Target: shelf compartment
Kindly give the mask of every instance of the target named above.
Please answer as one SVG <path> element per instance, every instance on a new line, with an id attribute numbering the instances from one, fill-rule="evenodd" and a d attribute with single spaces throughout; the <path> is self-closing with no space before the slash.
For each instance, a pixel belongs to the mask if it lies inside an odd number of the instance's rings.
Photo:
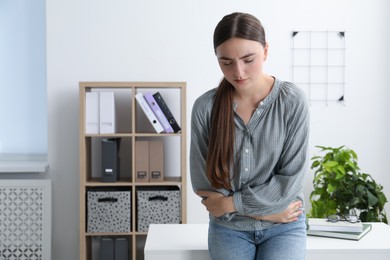
<path id="1" fill-rule="evenodd" d="M 101 252 L 100 252 L 103 238 L 104 239 L 112 239 L 112 250 L 115 251 L 115 245 L 117 242 L 118 244 L 117 239 L 126 239 L 127 247 L 127 254 L 129 259 L 131 259 L 133 253 L 132 248 L 133 240 L 132 236 L 128 235 L 113 236 L 109 235 L 111 236 L 88 237 L 87 237 L 90 250 L 89 251 L 88 260 L 104 260 L 106 259 L 101 259 Z"/>
<path id="2" fill-rule="evenodd" d="M 91 182 L 95 183 L 102 179 L 102 141 L 106 137 L 94 137 L 92 138 L 88 138 L 87 147 L 86 176 L 85 180 L 89 185 Z M 123 138 L 119 138 L 119 149 L 118 153 L 119 157 L 119 176 L 118 176 L 119 183 L 127 181 L 131 182 L 132 178 L 132 148 L 132 139 L 128 137 Z M 118 183 L 118 182 L 102 182 L 103 184 L 107 183 L 108 184 Z"/>
<path id="3" fill-rule="evenodd" d="M 157 88 L 151 87 L 137 88 L 135 94 L 141 93 L 145 94 L 146 93 L 154 94 L 158 92 L 160 93 L 172 114 L 177 123 L 181 127 L 182 121 L 181 123 L 182 114 L 181 93 L 180 89 L 171 88 L 165 89 Z M 134 107 L 135 111 L 134 129 L 136 133 L 156 133 L 152 125 L 149 121 L 147 117 L 137 101 L 134 101 L 135 105 Z"/>
<path id="4" fill-rule="evenodd" d="M 136 225 L 135 232 L 147 232 L 150 224 L 178 224 L 182 223 L 182 216 L 181 212 L 182 204 L 182 189 L 177 186 L 144 186 L 135 188 L 136 204 Z"/>
<path id="5" fill-rule="evenodd" d="M 100 93 L 107 92 L 112 92 L 114 95 L 114 100 L 115 122 L 115 133 L 129 133 L 133 132 L 132 125 L 132 106 L 133 98 L 132 100 L 133 92 L 133 88 L 119 88 L 110 86 L 108 83 L 107 86 L 95 87 L 86 87 L 83 95 L 87 95 L 88 92 L 94 92 L 99 94 L 98 97 L 99 100 Z M 98 115 L 100 115 L 103 108 L 99 106 L 100 100 L 97 102 L 97 106 L 93 103 Z M 87 104 L 83 102 L 83 106 L 85 109 L 84 113 L 86 113 Z M 83 124 L 84 131 L 82 132 L 86 133 L 86 128 Z M 86 114 L 84 114 L 85 121 L 87 121 Z M 98 128 L 100 131 L 100 126 Z"/>
<path id="6" fill-rule="evenodd" d="M 144 260 L 144 250 L 146 239 L 146 234 L 141 234 L 143 235 L 137 235 L 135 238 L 135 254 L 134 259 L 140 260 Z"/>
<path id="7" fill-rule="evenodd" d="M 119 187 L 99 187 L 95 188 L 88 188 L 85 193 L 86 199 L 86 212 L 85 216 L 86 226 L 86 233 L 94 234 L 99 233 L 120 233 L 130 233 L 132 230 L 131 221 L 132 223 L 132 195 L 131 188 Z"/>

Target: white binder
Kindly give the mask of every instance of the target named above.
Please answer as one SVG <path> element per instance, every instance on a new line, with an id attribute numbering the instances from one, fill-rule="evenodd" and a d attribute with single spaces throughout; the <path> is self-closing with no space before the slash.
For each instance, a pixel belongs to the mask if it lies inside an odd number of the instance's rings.
<path id="1" fill-rule="evenodd" d="M 100 128 L 100 134 L 110 134 L 115 133 L 115 97 L 114 92 L 100 92 L 99 95 L 99 106 Z"/>
<path id="2" fill-rule="evenodd" d="M 98 134 L 99 132 L 99 93 L 97 92 L 86 92 L 85 107 L 85 133 L 88 134 Z"/>
<path id="3" fill-rule="evenodd" d="M 160 133 L 164 131 L 163 127 L 162 126 L 153 112 L 149 106 L 144 98 L 143 94 L 141 92 L 137 94 L 136 93 L 135 97 L 138 103 L 142 109 L 149 121 L 152 125 L 157 133 Z"/>

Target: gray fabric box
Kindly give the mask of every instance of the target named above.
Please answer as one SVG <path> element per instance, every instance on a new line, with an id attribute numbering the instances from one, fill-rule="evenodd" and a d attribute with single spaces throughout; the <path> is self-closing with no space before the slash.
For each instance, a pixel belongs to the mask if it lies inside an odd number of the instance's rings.
<path id="1" fill-rule="evenodd" d="M 87 191 L 87 232 L 91 233 L 104 232 L 130 232 L 131 228 L 131 191 Z"/>
<path id="2" fill-rule="evenodd" d="M 139 190 L 137 192 L 137 231 L 142 232 L 147 232 L 150 224 L 166 224 L 181 223 L 181 196 L 180 191 L 178 187 L 171 187 L 170 190 L 164 190 L 161 186 L 159 191 L 157 188 L 153 189 L 151 188 Z"/>

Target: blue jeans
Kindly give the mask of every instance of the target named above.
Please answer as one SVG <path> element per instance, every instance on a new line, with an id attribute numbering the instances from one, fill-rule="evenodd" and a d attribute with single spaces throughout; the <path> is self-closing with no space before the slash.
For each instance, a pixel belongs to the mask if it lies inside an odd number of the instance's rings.
<path id="1" fill-rule="evenodd" d="M 306 227 L 304 214 L 302 214 L 296 222 L 277 225 L 271 228 L 263 230 L 247 231 L 239 231 L 221 226 L 210 221 L 208 239 L 209 251 L 210 255 L 213 260 L 301 260 L 305 259 L 306 245 Z"/>

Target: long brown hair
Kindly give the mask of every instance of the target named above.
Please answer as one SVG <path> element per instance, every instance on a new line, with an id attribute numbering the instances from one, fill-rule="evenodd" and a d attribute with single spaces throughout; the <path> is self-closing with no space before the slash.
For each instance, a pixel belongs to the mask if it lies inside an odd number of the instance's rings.
<path id="1" fill-rule="evenodd" d="M 211 115 L 210 133 L 209 140 L 209 148 L 206 160 L 206 170 L 207 176 L 213 187 L 217 189 L 225 189 L 230 190 L 232 189 L 230 173 L 234 168 L 234 154 L 235 132 L 234 114 L 233 105 L 235 88 L 223 77 L 218 87 L 214 98 L 214 102 Z M 223 17 L 221 21 L 216 26 L 213 39 L 215 52 L 218 46 L 227 40 L 234 37 L 239 38 L 256 41 L 261 43 L 265 47 L 266 43 L 264 29 L 259 20 L 252 15 L 245 13 L 233 13 Z"/>

